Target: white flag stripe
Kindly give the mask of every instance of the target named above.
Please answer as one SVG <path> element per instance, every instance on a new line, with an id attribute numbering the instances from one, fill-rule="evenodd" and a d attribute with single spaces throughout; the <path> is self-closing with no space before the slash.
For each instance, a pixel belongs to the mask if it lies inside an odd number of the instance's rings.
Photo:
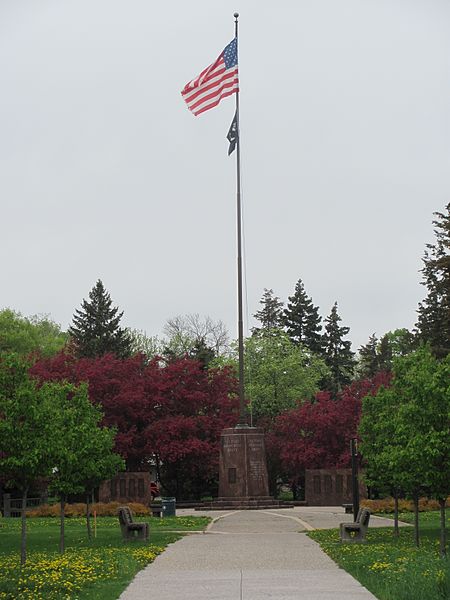
<path id="1" fill-rule="evenodd" d="M 188 107 L 192 110 L 197 111 L 203 104 L 208 104 L 221 95 L 223 91 L 228 91 L 231 89 L 237 89 L 239 84 L 237 77 L 236 79 L 228 81 L 225 85 L 223 82 L 214 90 L 209 90 L 199 97 L 195 98 L 196 101 L 188 102 Z"/>
<path id="2" fill-rule="evenodd" d="M 220 101 L 221 99 L 230 95 L 239 90 L 238 82 L 230 88 L 225 88 L 220 95 L 215 96 L 214 99 L 210 99 L 210 103 L 206 102 L 200 106 L 192 110 L 193 114 L 196 115 L 200 114 L 205 111 L 216 106 Z"/>
<path id="3" fill-rule="evenodd" d="M 222 58 L 209 67 L 204 70 L 200 75 L 189 83 L 186 87 L 197 87 L 203 83 L 204 79 L 212 77 L 217 71 L 225 70 L 225 64 L 223 58 Z"/>
<path id="4" fill-rule="evenodd" d="M 237 69 L 233 69 L 228 73 L 219 76 L 205 83 L 203 87 L 207 88 L 204 93 L 211 93 L 215 89 L 219 89 L 221 84 L 225 81 L 226 82 L 238 76 Z M 203 93 L 202 86 L 195 88 L 185 94 L 184 95 L 185 100 L 188 104 L 200 97 Z"/>
<path id="5" fill-rule="evenodd" d="M 223 51 L 215 61 L 208 67 L 202 71 L 198 77 L 190 81 L 182 90 L 181 94 L 186 103 L 189 110 L 196 115 L 217 105 L 221 99 L 239 91 L 238 81 L 237 40 L 235 37 L 231 43 L 227 45 Z"/>
<path id="6" fill-rule="evenodd" d="M 184 95 L 190 95 L 188 94 L 202 88 L 202 86 L 207 85 L 215 80 L 219 79 L 224 76 L 227 76 L 227 71 L 223 63 L 220 68 L 215 69 L 207 78 L 203 78 L 200 80 L 195 80 L 195 82 L 191 82 L 183 92 Z M 230 73 L 235 70 L 229 70 Z"/>

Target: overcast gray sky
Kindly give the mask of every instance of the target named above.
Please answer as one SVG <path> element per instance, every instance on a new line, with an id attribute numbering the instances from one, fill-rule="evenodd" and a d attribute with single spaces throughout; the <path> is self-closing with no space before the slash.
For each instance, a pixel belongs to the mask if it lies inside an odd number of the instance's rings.
<path id="1" fill-rule="evenodd" d="M 160 335 L 167 317 L 194 312 L 224 320 L 234 338 L 236 330 L 235 161 L 227 156 L 226 134 L 234 113 L 234 96 L 197 118 L 188 113 L 179 90 L 217 57 L 233 36 L 233 11 L 240 11 L 240 55 L 241 121 L 248 311 L 254 314 L 265 286 L 285 300 L 300 277 L 324 317 L 336 299 L 355 350 L 373 334 L 415 324 L 417 303 L 424 295 L 419 272 L 425 244 L 433 240 L 432 212 L 443 209 L 450 196 L 450 3 L 446 0 L 295 0 L 270 3 L 263 0 L 150 2 L 143 0 L 0 0 L 0 181 L 2 269 L 0 307 L 10 307 L 25 314 L 48 313 L 66 329 L 74 312 L 99 277 L 124 313 L 124 324 Z"/>

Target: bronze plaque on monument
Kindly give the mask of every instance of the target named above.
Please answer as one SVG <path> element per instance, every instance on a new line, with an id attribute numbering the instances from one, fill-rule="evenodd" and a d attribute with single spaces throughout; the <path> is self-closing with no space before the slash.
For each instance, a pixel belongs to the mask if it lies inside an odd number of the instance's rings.
<path id="1" fill-rule="evenodd" d="M 219 469 L 219 500 L 231 499 L 248 499 L 269 498 L 268 479 L 263 429 L 248 427 L 225 428 L 221 434 Z"/>

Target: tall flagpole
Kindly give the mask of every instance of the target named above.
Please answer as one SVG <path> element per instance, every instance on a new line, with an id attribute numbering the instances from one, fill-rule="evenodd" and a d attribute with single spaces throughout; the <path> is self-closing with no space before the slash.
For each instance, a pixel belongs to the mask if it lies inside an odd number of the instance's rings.
<path id="1" fill-rule="evenodd" d="M 248 426 L 245 401 L 244 386 L 244 354 L 243 331 L 243 300 L 242 267 L 242 223 L 241 192 L 240 159 L 240 133 L 239 110 L 239 90 L 236 91 L 236 123 L 237 135 L 236 162 L 237 184 L 237 260 L 238 282 L 238 337 L 239 359 L 239 398 L 240 412 L 238 426 L 243 427 Z M 235 22 L 235 34 L 236 42 L 238 42 L 238 20 L 239 14 L 234 12 Z"/>

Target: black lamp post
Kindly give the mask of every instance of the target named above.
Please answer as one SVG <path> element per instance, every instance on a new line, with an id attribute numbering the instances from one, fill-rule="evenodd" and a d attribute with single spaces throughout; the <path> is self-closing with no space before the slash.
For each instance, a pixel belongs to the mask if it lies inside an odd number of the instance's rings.
<path id="1" fill-rule="evenodd" d="M 360 501 L 359 496 L 358 466 L 357 439 L 352 437 L 350 446 L 351 448 L 351 457 L 352 479 L 352 493 L 353 513 L 354 521 L 356 521 L 357 515 L 359 511 L 359 505 Z"/>

